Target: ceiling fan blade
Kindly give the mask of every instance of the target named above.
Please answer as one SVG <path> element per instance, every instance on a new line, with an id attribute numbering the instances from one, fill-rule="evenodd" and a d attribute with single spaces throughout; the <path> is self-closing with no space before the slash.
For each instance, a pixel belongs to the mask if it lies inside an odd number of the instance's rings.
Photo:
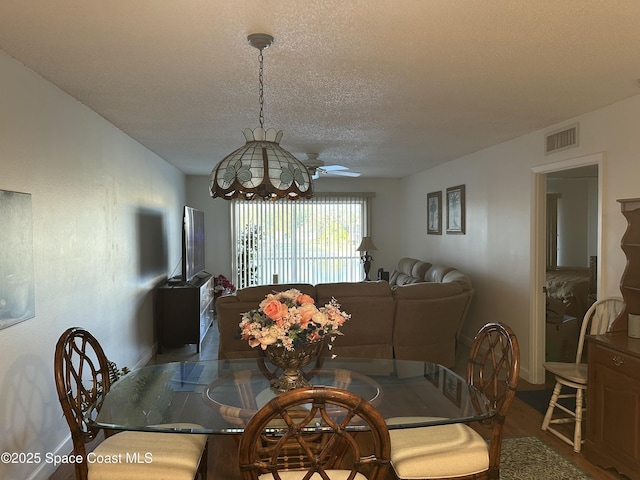
<path id="1" fill-rule="evenodd" d="M 350 168 L 340 165 L 325 165 L 323 161 L 318 159 L 316 154 L 307 154 L 308 160 L 306 164 L 314 180 L 324 175 L 331 175 L 353 177 L 359 177 L 361 173 L 352 172 L 348 171 Z"/>
<path id="2" fill-rule="evenodd" d="M 331 171 L 348 170 L 348 167 L 346 167 L 339 165 L 325 165 L 321 167 L 319 167 L 327 171 Z"/>
<path id="3" fill-rule="evenodd" d="M 359 173 L 347 171 L 335 170 L 333 171 L 328 171 L 327 174 L 330 175 L 342 176 L 353 177 L 358 177 L 362 174 Z"/>

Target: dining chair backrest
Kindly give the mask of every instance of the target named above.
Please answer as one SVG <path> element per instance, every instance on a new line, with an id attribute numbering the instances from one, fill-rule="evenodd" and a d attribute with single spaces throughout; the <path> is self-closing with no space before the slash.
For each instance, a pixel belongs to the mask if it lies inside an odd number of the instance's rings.
<path id="1" fill-rule="evenodd" d="M 68 329 L 60 336 L 55 349 L 54 366 L 55 383 L 63 413 L 70 429 L 75 454 L 86 458 L 85 443 L 92 441 L 100 430 L 92 428 L 85 422 L 85 415 L 90 407 L 101 400 L 101 393 L 109 391 L 110 385 L 109 363 L 102 348 L 96 338 L 91 333 L 81 328 L 73 327 Z M 76 478 L 87 478 L 87 466 L 85 462 L 75 464 Z"/>
<path id="2" fill-rule="evenodd" d="M 471 349 L 467 366 L 467 376 L 468 382 L 482 392 L 488 400 L 496 413 L 490 420 L 490 425 L 492 429 L 489 451 L 489 469 L 499 469 L 501 447 L 502 429 L 508 411 L 516 393 L 520 366 L 520 353 L 517 338 L 509 326 L 501 323 L 488 323 L 482 327 L 474 339 Z"/>
<path id="3" fill-rule="evenodd" d="M 343 479 L 360 473 L 370 480 L 382 480 L 386 478 L 390 455 L 389 433 L 383 417 L 370 403 L 354 393 L 331 387 L 306 387 L 285 392 L 272 399 L 255 414 L 247 424 L 239 444 L 239 462 L 243 480 L 257 479 L 261 474 L 272 474 L 274 478 L 280 478 L 281 472 L 290 468 L 284 464 L 284 457 L 291 455 L 292 448 L 303 460 L 296 469 L 300 471 L 300 479 L 306 474 L 309 479 L 314 472 L 321 478 L 334 478 L 335 470 L 340 470 Z M 358 435 L 367 437 L 367 442 L 358 441 Z"/>
<path id="4" fill-rule="evenodd" d="M 605 333 L 610 329 L 613 322 L 621 313 L 624 309 L 625 305 L 624 300 L 620 297 L 608 297 L 599 300 L 592 304 L 583 317 L 576 354 L 576 364 L 581 364 L 584 345 L 585 335 L 595 335 Z"/>

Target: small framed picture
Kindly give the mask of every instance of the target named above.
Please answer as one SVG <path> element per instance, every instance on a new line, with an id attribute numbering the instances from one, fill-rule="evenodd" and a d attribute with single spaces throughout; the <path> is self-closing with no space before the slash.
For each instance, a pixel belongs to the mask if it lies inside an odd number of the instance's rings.
<path id="1" fill-rule="evenodd" d="M 453 403 L 458 407 L 461 405 L 462 383 L 461 379 L 450 371 L 446 369 L 444 371 L 444 376 L 442 390 L 445 396 Z"/>
<path id="2" fill-rule="evenodd" d="M 427 234 L 442 235 L 442 194 L 441 190 L 436 192 L 427 193 Z"/>
<path id="3" fill-rule="evenodd" d="M 429 363 L 425 363 L 424 377 L 436 387 L 439 387 L 440 379 L 440 366 L 436 364 Z"/>
<path id="4" fill-rule="evenodd" d="M 460 186 L 451 187 L 446 189 L 447 213 L 447 225 L 446 234 L 465 234 L 465 185 L 458 185 Z"/>

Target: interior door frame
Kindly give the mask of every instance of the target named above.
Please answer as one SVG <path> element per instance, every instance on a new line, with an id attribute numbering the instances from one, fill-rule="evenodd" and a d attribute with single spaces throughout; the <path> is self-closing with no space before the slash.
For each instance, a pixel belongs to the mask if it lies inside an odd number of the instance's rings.
<path id="1" fill-rule="evenodd" d="M 530 315 L 531 321 L 529 327 L 529 371 L 530 383 L 541 384 L 545 382 L 545 371 L 543 365 L 545 358 L 545 316 L 546 310 L 543 289 L 546 271 L 546 174 L 591 165 L 598 165 L 597 244 L 597 291 L 602 292 L 601 264 L 602 260 L 602 225 L 603 167 L 604 153 L 598 153 L 537 166 L 532 168 L 532 180 L 531 247 Z"/>

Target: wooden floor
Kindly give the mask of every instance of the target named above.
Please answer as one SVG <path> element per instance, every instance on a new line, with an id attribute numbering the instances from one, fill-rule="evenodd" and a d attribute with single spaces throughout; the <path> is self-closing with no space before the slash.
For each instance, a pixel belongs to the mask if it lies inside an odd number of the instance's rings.
<path id="1" fill-rule="evenodd" d="M 564 456 L 572 461 L 595 479 L 610 480 L 619 480 L 628 478 L 610 470 L 606 470 L 592 464 L 581 455 L 574 452 L 571 446 L 561 441 L 550 433 L 540 430 L 543 415 L 516 397 L 510 409 L 504 428 L 504 436 L 527 436 L 534 435 L 538 436 L 552 446 Z M 217 329 L 214 324 L 206 336 L 200 353 L 196 352 L 195 346 L 186 346 L 182 348 L 170 350 L 165 349 L 163 353 L 156 356 L 155 363 L 163 363 L 172 361 L 209 360 L 217 358 Z M 209 466 L 207 480 L 227 480 L 216 465 L 215 453 L 217 449 L 210 441 L 208 464 Z M 73 468 L 61 467 L 49 480 L 74 480 Z M 466 359 L 467 352 L 463 349 L 459 352 L 456 370 L 465 376 Z M 518 388 L 524 390 L 547 388 L 542 385 L 533 385 L 521 379 Z M 230 463 L 228 457 L 226 463 Z"/>

